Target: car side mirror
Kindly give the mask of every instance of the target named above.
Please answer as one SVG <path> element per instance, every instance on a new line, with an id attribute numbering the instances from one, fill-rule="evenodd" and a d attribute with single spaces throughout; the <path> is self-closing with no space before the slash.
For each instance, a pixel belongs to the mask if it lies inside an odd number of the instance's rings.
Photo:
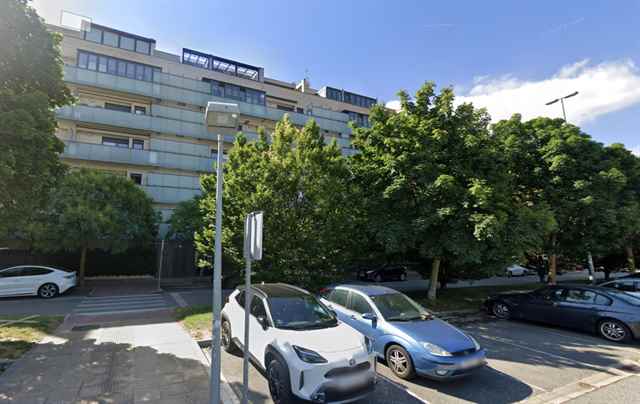
<path id="1" fill-rule="evenodd" d="M 366 320 L 369 320 L 373 322 L 377 322 L 377 316 L 373 313 L 364 313 L 363 315 L 362 313 L 362 318 Z"/>
<path id="2" fill-rule="evenodd" d="M 259 324 L 262 326 L 263 330 L 267 330 L 269 327 L 268 321 L 266 317 L 264 316 L 258 316 L 256 318 Z"/>

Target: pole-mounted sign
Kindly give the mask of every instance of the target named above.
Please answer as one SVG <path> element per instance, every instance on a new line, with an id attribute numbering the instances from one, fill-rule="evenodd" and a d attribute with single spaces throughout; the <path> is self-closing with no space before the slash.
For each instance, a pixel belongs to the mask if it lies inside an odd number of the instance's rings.
<path id="1" fill-rule="evenodd" d="M 245 312 L 244 325 L 243 369 L 243 403 L 248 403 L 248 384 L 249 354 L 248 350 L 249 342 L 249 328 L 251 300 L 252 296 L 251 291 L 251 261 L 256 260 L 261 260 L 262 256 L 263 212 L 259 211 L 248 214 L 245 221 L 244 246 L 244 256 L 246 261 L 245 278 L 245 297 L 244 308 Z"/>

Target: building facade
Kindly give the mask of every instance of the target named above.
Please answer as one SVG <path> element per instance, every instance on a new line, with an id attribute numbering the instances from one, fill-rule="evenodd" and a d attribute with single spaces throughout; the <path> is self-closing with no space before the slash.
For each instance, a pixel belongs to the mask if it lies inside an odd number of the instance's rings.
<path id="1" fill-rule="evenodd" d="M 241 113 L 239 129 L 250 139 L 256 138 L 258 128 L 262 127 L 269 133 L 274 130 L 276 122 L 287 112 L 295 125 L 302 126 L 313 117 L 328 141 L 335 140 L 346 155 L 353 153 L 350 143 L 350 121 L 367 126 L 369 109 L 377 99 L 330 87 L 314 90 L 305 79 L 296 84 L 265 77 L 264 68 L 185 48 L 180 56 L 156 49 L 156 40 L 90 23 L 85 30 L 74 30 L 50 25 L 51 30 L 63 33 L 62 54 L 64 65 L 64 79 L 77 99 L 77 104 L 57 109 L 58 130 L 57 135 L 65 144 L 62 160 L 74 167 L 89 167 L 127 176 L 152 198 L 165 223 L 177 204 L 200 194 L 199 175 L 213 171 L 218 150 L 214 135 L 208 133 L 203 123 L 203 112 L 209 100 L 238 103 Z M 225 137 L 225 151 L 232 146 L 233 137 Z M 162 224 L 161 233 L 167 232 L 167 224 Z"/>

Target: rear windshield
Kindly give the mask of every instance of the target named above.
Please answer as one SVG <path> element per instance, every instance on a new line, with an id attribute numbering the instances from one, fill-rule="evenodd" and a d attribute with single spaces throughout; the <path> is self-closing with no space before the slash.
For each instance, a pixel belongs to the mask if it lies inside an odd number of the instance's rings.
<path id="1" fill-rule="evenodd" d="M 640 297 L 638 297 L 629 293 L 623 292 L 625 291 L 612 290 L 608 290 L 607 292 L 614 297 L 615 297 L 623 301 L 628 304 L 635 306 L 640 306 Z"/>

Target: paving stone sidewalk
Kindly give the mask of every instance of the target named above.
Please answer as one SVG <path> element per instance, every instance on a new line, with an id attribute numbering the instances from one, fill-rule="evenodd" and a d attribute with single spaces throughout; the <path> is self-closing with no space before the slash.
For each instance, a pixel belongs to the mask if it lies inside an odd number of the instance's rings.
<path id="1" fill-rule="evenodd" d="M 168 314 L 164 316 L 95 325 L 74 326 L 67 321 L 57 332 L 55 336 L 49 337 L 25 355 L 0 376 L 0 403 L 25 404 L 99 403 L 128 404 L 149 403 L 196 404 L 209 402 L 209 376 L 206 358 L 195 342 Z M 223 403 L 230 401 L 223 396 Z"/>

